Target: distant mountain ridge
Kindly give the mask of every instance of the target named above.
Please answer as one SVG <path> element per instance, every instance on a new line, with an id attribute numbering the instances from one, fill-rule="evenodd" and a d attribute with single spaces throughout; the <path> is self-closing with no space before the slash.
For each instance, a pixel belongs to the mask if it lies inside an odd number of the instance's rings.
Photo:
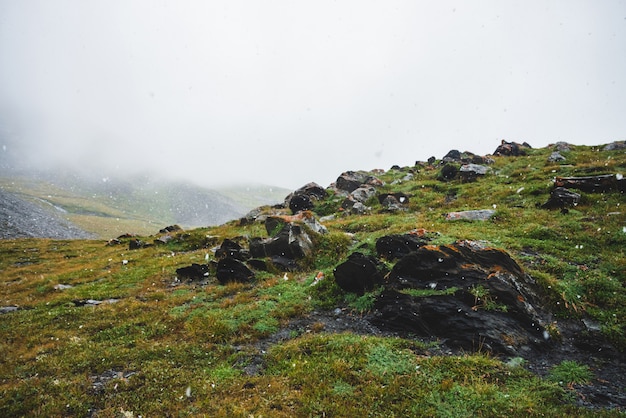
<path id="1" fill-rule="evenodd" d="M 189 228 L 218 225 L 241 216 L 254 207 L 280 202 L 288 192 L 284 189 L 258 185 L 252 185 L 214 190 L 182 181 L 156 180 L 148 176 L 136 176 L 123 179 L 106 177 L 102 178 L 85 177 L 74 173 L 56 174 L 47 172 L 39 173 L 21 173 L 13 176 L 5 172 L 0 179 L 1 198 L 0 203 L 0 238 L 38 237 L 43 238 L 84 238 L 93 237 L 110 238 L 123 233 L 150 234 L 167 225 L 174 224 Z"/>

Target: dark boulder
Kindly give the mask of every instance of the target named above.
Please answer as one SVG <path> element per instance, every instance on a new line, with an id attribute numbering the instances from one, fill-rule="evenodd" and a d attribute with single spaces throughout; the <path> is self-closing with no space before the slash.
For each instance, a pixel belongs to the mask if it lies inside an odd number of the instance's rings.
<path id="1" fill-rule="evenodd" d="M 294 214 L 300 211 L 313 209 L 315 202 L 324 199 L 326 196 L 326 190 L 316 183 L 312 182 L 305 185 L 288 195 L 285 199 L 285 206 L 290 208 L 290 209 Z"/>
<path id="2" fill-rule="evenodd" d="M 381 203 L 381 204 L 386 211 L 393 212 L 403 211 L 407 210 L 407 207 L 403 204 L 400 203 L 397 198 L 393 195 L 389 195 L 385 197 L 385 198 Z"/>
<path id="3" fill-rule="evenodd" d="M 167 235 L 163 235 L 155 239 L 153 242 L 156 245 L 161 245 L 166 244 L 175 238 L 168 234 Z"/>
<path id="4" fill-rule="evenodd" d="M 176 270 L 177 277 L 181 280 L 183 279 L 194 280 L 201 280 L 208 276 L 209 270 L 208 265 L 204 264 L 199 264 L 193 263 L 189 266 L 183 267 Z"/>
<path id="5" fill-rule="evenodd" d="M 442 159 L 443 163 L 452 162 L 459 162 L 461 161 L 461 157 L 462 155 L 460 151 L 453 149 L 448 152 Z"/>
<path id="6" fill-rule="evenodd" d="M 364 205 L 371 197 L 376 196 L 376 191 L 374 187 L 367 185 L 362 185 L 348 194 L 348 195 L 341 204 L 341 208 L 349 213 L 354 214 L 362 214 L 367 212 L 370 208 Z"/>
<path id="7" fill-rule="evenodd" d="M 429 238 L 425 236 L 419 236 L 415 234 L 407 233 L 409 234 L 394 234 L 381 237 L 377 240 L 375 245 L 378 256 L 389 260 L 393 260 L 401 258 L 416 250 L 429 242 Z"/>
<path id="8" fill-rule="evenodd" d="M 304 210 L 310 210 L 314 208 L 314 204 L 310 197 L 306 195 L 296 195 L 291 198 L 288 205 L 290 209 L 294 214 Z"/>
<path id="9" fill-rule="evenodd" d="M 486 175 L 490 169 L 483 165 L 475 164 L 471 163 L 469 164 L 465 164 L 460 168 L 459 172 L 460 178 L 461 176 L 462 181 L 469 182 L 475 181 L 479 177 Z"/>
<path id="10" fill-rule="evenodd" d="M 144 242 L 138 239 L 131 239 L 129 242 L 129 250 L 134 250 L 143 248 L 147 246 L 148 245 Z"/>
<path id="11" fill-rule="evenodd" d="M 250 259 L 246 261 L 247 265 L 255 270 L 268 271 L 269 269 L 267 264 L 265 260 L 259 259 Z"/>
<path id="12" fill-rule="evenodd" d="M 224 239 L 220 247 L 216 250 L 215 254 L 218 259 L 229 257 L 242 261 L 244 261 L 250 258 L 249 251 L 243 248 L 236 242 L 232 240 L 228 239 Z"/>
<path id="13" fill-rule="evenodd" d="M 165 233 L 182 231 L 183 229 L 178 225 L 170 225 L 172 226 L 168 226 L 160 230 L 159 233 L 165 234 L 163 233 Z"/>
<path id="14" fill-rule="evenodd" d="M 626 181 L 621 174 L 609 174 L 607 175 L 588 176 L 580 177 L 556 177 L 555 182 L 555 186 L 560 187 L 571 188 L 581 190 L 590 193 L 597 193 L 614 191 L 618 191 L 623 193 L 626 189 Z"/>
<path id="15" fill-rule="evenodd" d="M 576 206 L 579 203 L 581 196 L 580 194 L 573 192 L 566 188 L 562 187 L 556 187 L 551 191 L 550 196 L 547 202 L 540 206 L 545 209 L 562 209 Z"/>
<path id="16" fill-rule="evenodd" d="M 283 271 L 298 271 L 298 266 L 295 259 L 282 256 L 272 256 L 271 261 L 272 265 L 277 269 Z"/>
<path id="17" fill-rule="evenodd" d="M 335 183 L 336 188 L 341 191 L 345 191 L 349 193 L 362 186 L 363 185 L 379 186 L 383 184 L 379 179 L 373 176 L 368 173 L 360 171 L 357 172 L 353 171 L 348 171 L 341 174 L 337 179 Z"/>
<path id="18" fill-rule="evenodd" d="M 521 144 L 514 142 L 508 142 L 503 139 L 501 143 L 494 152 L 494 155 L 501 156 L 521 156 L 526 155 L 525 149 L 531 148 L 529 144 L 525 143 Z"/>
<path id="19" fill-rule="evenodd" d="M 539 348 L 548 343 L 549 335 L 543 325 L 549 321 L 549 316 L 541 309 L 542 305 L 535 283 L 507 253 L 498 249 L 487 247 L 477 242 L 461 241 L 451 245 L 441 246 L 423 246 L 399 260 L 390 272 L 385 289 L 376 302 L 377 314 L 374 321 L 380 328 L 443 339 L 450 345 L 469 350 L 485 349 L 490 351 L 517 355 Z"/>
<path id="20" fill-rule="evenodd" d="M 278 256 L 293 259 L 299 259 L 311 254 L 313 249 L 313 244 L 311 239 L 301 226 L 290 223 L 288 223 L 273 237 L 267 239 L 257 238 L 253 238 L 250 242 L 250 254 L 256 258 L 273 257 Z"/>
<path id="21" fill-rule="evenodd" d="M 345 291 L 361 295 L 365 292 L 374 289 L 374 287 L 383 283 L 385 272 L 384 267 L 375 257 L 367 256 L 359 252 L 356 252 L 351 254 L 345 262 L 337 266 L 333 271 L 335 280 L 338 286 Z"/>
<path id="22" fill-rule="evenodd" d="M 405 205 L 409 203 L 409 196 L 401 192 L 396 192 L 398 193 L 386 193 L 378 195 L 378 202 L 384 205 L 384 201 L 389 197 L 393 197 L 399 204 Z"/>
<path id="23" fill-rule="evenodd" d="M 438 180 L 443 181 L 448 181 L 452 180 L 456 178 L 459 170 L 457 166 L 452 164 L 447 164 L 442 167 L 438 176 Z"/>
<path id="24" fill-rule="evenodd" d="M 218 260 L 216 276 L 218 280 L 222 285 L 231 282 L 239 282 L 244 283 L 249 282 L 255 278 L 254 272 L 253 272 L 244 264 L 242 262 L 231 257 L 226 257 Z"/>

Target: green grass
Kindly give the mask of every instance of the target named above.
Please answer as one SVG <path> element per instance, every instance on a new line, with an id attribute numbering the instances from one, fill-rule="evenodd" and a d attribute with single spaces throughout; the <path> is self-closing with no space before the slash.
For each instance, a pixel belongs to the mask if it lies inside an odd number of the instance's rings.
<path id="1" fill-rule="evenodd" d="M 187 283 L 173 285 L 176 268 L 202 262 L 225 237 L 245 243 L 247 237 L 268 237 L 263 224 L 234 222 L 180 233 L 169 244 L 129 251 L 127 242 L 112 247 L 99 240 L 58 241 L 33 239 L 0 241 L 0 305 L 21 308 L 0 316 L 0 416 L 131 416 L 252 416 L 401 416 L 615 416 L 619 411 L 591 411 L 574 406 L 569 387 L 594 380 L 586 365 L 569 361 L 556 365 L 545 379 L 526 371 L 521 361 L 513 363 L 481 353 L 447 356 L 431 355 L 434 347 L 409 339 L 326 332 L 324 324 L 302 320 L 315 311 L 340 309 L 357 316 L 371 312 L 379 289 L 361 296 L 344 293 L 333 281 L 332 270 L 355 250 L 374 256 L 376 239 L 387 234 L 408 232 L 419 227 L 435 233 L 434 244 L 448 244 L 459 239 L 481 240 L 509 252 L 540 285 L 556 319 L 587 316 L 597 322 L 603 334 L 621 350 L 626 349 L 626 221 L 624 196 L 618 193 L 583 194 L 582 203 L 565 214 L 536 208 L 547 200 L 554 175 L 586 175 L 626 171 L 626 154 L 617 152 L 607 153 L 592 147 L 576 147 L 567 154 L 569 166 L 547 163 L 550 149 L 531 150 L 527 157 L 496 157 L 492 172 L 474 183 L 437 181 L 438 169 L 413 167 L 381 174 L 385 191 L 410 194 L 409 211 L 389 214 L 373 199 L 371 216 L 343 216 L 339 210 L 340 200 L 331 194 L 316 206 L 322 214 L 336 214 L 336 219 L 325 222 L 329 234 L 314 236 L 315 254 L 299 262 L 302 269 L 283 280 L 283 272 L 259 272 L 254 283 L 220 285 L 212 276 L 206 285 Z M 449 211 L 492 208 L 495 204 L 496 217 L 486 222 L 447 222 L 443 217 Z M 483 289 L 475 288 L 476 306 L 481 309 L 502 310 Z M 417 298 L 453 294 L 458 289 L 407 291 Z M 116 299 L 116 303 L 79 307 L 76 301 Z M 414 179 L 391 185 L 392 181 L 403 178 L 410 168 Z M 549 331 L 558 337 L 558 320 Z M 319 271 L 326 277 L 312 286 Z M 73 286 L 59 291 L 57 284 Z"/>

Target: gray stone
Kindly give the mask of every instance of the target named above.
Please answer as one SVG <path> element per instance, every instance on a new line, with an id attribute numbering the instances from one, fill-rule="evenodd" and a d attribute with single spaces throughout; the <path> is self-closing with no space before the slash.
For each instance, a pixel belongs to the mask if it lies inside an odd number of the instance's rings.
<path id="1" fill-rule="evenodd" d="M 496 211 L 488 209 L 484 209 L 480 210 L 472 210 L 456 212 L 451 212 L 446 215 L 446 220 L 470 220 L 485 221 L 491 219 L 495 215 Z"/>

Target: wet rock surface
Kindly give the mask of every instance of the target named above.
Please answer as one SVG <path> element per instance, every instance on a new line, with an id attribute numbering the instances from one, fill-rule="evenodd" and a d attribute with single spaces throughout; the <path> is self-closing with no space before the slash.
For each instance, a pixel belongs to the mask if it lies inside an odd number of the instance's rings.
<path id="1" fill-rule="evenodd" d="M 376 304 L 378 315 L 375 321 L 381 327 L 423 336 L 435 336 L 446 340 L 451 345 L 468 350 L 476 350 L 483 346 L 487 351 L 521 355 L 549 344 L 550 336 L 545 327 L 550 320 L 550 315 L 541 309 L 542 303 L 535 288 L 535 283 L 507 253 L 501 250 L 484 246 L 479 242 L 461 241 L 451 245 L 421 247 L 400 259 L 391 270 L 385 287 Z"/>

